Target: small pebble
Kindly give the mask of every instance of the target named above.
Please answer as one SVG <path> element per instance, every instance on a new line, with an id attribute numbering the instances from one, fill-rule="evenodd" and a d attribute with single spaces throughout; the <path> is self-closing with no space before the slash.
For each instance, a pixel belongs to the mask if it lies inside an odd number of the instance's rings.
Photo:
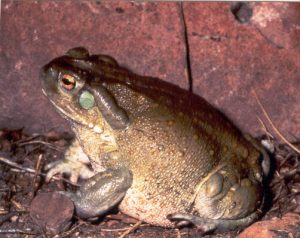
<path id="1" fill-rule="evenodd" d="M 70 199 L 65 196 L 58 193 L 53 192 L 51 193 L 41 193 L 36 196 L 33 200 L 31 204 L 29 209 L 30 215 L 33 220 L 42 230 L 50 234 L 54 235 L 59 234 L 67 230 L 71 224 L 71 220 L 73 216 L 74 211 L 74 207 L 73 203 Z"/>

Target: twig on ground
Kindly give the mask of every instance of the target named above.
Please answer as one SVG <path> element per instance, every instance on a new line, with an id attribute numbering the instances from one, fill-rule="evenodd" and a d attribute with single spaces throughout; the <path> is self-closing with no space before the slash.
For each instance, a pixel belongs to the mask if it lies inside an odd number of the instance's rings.
<path id="1" fill-rule="evenodd" d="M 35 167 L 36 174 L 35 172 L 33 179 L 34 190 L 34 194 L 36 194 L 37 191 L 39 186 L 38 180 L 37 177 L 38 179 L 38 174 L 41 173 L 41 162 L 43 158 L 43 154 L 39 154 L 38 159 L 36 162 Z"/>
<path id="2" fill-rule="evenodd" d="M 67 237 L 71 235 L 75 230 L 84 224 L 85 223 L 80 223 L 78 224 L 69 230 L 65 232 L 62 232 L 64 233 L 60 236 L 63 238 L 63 237 Z"/>
<path id="3" fill-rule="evenodd" d="M 292 169 L 288 171 L 282 175 L 281 174 L 282 179 L 288 179 L 293 177 L 297 174 L 299 173 L 300 175 L 300 168 L 296 168 Z"/>
<path id="4" fill-rule="evenodd" d="M 35 169 L 24 167 L 2 156 L 2 153 L 0 153 L 0 162 L 2 162 L 8 165 L 19 169 L 23 171 L 25 171 L 32 174 L 37 174 L 41 176 L 46 177 L 46 174 L 44 173 L 37 173 Z M 74 186 L 80 186 L 77 184 L 73 183 L 70 181 L 66 179 L 53 176 L 51 179 L 58 181 L 63 181 L 68 183 Z"/>
<path id="5" fill-rule="evenodd" d="M 34 140 L 35 139 L 42 136 L 43 135 L 38 134 L 36 135 L 32 135 L 25 138 L 23 138 L 15 142 L 16 145 L 20 145 L 18 144 L 22 143 Z"/>
<path id="6" fill-rule="evenodd" d="M 138 220 L 138 219 L 133 218 L 120 213 L 118 214 L 110 214 L 105 217 L 107 219 L 113 220 L 122 221 L 122 223 L 129 224 L 134 224 L 139 221 Z"/>
<path id="7" fill-rule="evenodd" d="M 13 211 L 15 212 L 6 213 L 8 214 L 1 215 L 0 220 L 0 225 L 1 225 L 12 217 L 19 214 L 19 212 Z"/>
<path id="8" fill-rule="evenodd" d="M 101 228 L 101 231 L 108 232 L 115 232 L 128 231 L 126 230 L 131 229 L 127 227 L 125 228 L 119 228 L 113 229 Z"/>
<path id="9" fill-rule="evenodd" d="M 118 237 L 121 238 L 125 238 L 126 236 L 127 235 L 136 230 L 142 223 L 142 221 L 139 221 L 131 227 Z"/>
<path id="10" fill-rule="evenodd" d="M 18 146 L 21 146 L 19 147 L 31 144 L 41 144 L 46 146 L 51 149 L 61 152 L 64 152 L 61 149 L 54 146 L 50 143 L 40 140 L 31 140 L 33 141 L 21 142 L 23 143 L 18 143 Z"/>
<path id="11" fill-rule="evenodd" d="M 10 201 L 17 209 L 21 211 L 25 211 L 26 209 L 22 204 L 18 202 L 13 199 L 10 199 Z"/>
<path id="12" fill-rule="evenodd" d="M 27 228 L 23 230 L 19 229 L 0 229 L 0 234 L 22 234 L 35 235 L 35 233 L 29 228 Z"/>
<path id="13" fill-rule="evenodd" d="M 1 155 L 0 156 L 0 161 L 8 165 L 19 169 L 25 171 L 29 173 L 35 173 L 36 171 L 34 169 L 23 167 L 20 165 L 16 163 L 11 161 L 12 160 L 7 159 Z"/>
<path id="14" fill-rule="evenodd" d="M 278 191 L 273 199 L 274 202 L 278 200 L 280 198 L 282 190 L 283 190 L 284 185 L 282 183 L 278 186 L 280 186 L 279 189 L 279 191 Z"/>
<path id="15" fill-rule="evenodd" d="M 291 156 L 295 155 L 293 154 L 294 152 L 293 153 L 289 153 L 284 157 L 283 157 L 279 155 L 277 156 L 281 158 L 280 159 L 279 162 L 280 160 L 279 168 L 281 168 L 287 161 L 291 159 Z"/>

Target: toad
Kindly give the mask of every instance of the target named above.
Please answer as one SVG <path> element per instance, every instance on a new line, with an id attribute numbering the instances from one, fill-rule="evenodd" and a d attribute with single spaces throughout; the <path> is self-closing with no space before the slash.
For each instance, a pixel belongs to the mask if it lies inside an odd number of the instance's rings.
<path id="1" fill-rule="evenodd" d="M 69 50 L 65 55 L 54 59 L 42 68 L 40 76 L 44 93 L 62 117 L 69 122 L 76 138 L 66 152 L 63 160 L 48 164 L 47 179 L 58 173 L 69 173 L 71 181 L 76 182 L 79 177 L 86 179 L 76 193 L 64 192 L 74 202 L 78 216 L 87 219 L 102 215 L 117 205 L 121 212 L 140 220 L 155 225 L 169 227 L 191 223 L 201 228 L 204 232 L 229 230 L 249 225 L 260 215 L 265 199 L 263 181 L 269 169 L 269 159 L 267 154 L 258 142 L 248 135 L 243 134 L 219 112 L 202 98 L 174 85 L 155 78 L 140 76 L 122 67 L 111 57 L 104 55 L 91 55 L 84 47 L 78 47 Z"/>

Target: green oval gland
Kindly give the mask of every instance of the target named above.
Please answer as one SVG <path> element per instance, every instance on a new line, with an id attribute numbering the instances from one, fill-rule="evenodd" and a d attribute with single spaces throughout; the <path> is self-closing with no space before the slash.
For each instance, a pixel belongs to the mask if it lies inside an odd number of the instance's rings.
<path id="1" fill-rule="evenodd" d="M 85 109 L 89 109 L 93 107 L 95 103 L 95 100 L 93 95 L 88 91 L 83 91 L 81 95 L 80 94 L 79 102 L 80 106 Z"/>

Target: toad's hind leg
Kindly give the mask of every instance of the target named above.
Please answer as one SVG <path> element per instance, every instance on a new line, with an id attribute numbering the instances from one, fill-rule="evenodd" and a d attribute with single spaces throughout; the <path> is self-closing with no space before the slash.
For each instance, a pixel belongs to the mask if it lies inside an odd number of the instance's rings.
<path id="1" fill-rule="evenodd" d="M 234 170 L 232 166 L 222 166 L 211 174 L 200 184 L 198 192 L 195 197 L 192 207 L 191 214 L 176 213 L 168 215 L 168 219 L 172 221 L 176 221 L 178 225 L 189 223 L 193 224 L 199 228 L 205 233 L 211 231 L 224 231 L 247 226 L 253 222 L 259 217 L 264 206 L 264 195 L 262 189 L 261 184 L 254 180 L 254 176 L 250 173 L 241 174 L 238 179 L 239 172 Z"/>
<path id="2" fill-rule="evenodd" d="M 206 233 L 214 231 L 217 232 L 221 232 L 231 230 L 233 230 L 237 228 L 241 228 L 245 227 L 249 225 L 259 218 L 260 214 L 261 213 L 257 211 L 244 218 L 239 219 L 235 220 L 225 219 L 214 219 L 202 218 L 198 216 L 194 215 L 186 214 L 171 214 L 166 217 L 171 221 L 176 222 L 180 222 L 177 224 L 179 224 L 185 221 L 189 223 L 191 223 L 197 227 L 200 228 L 203 233 Z"/>
<path id="3" fill-rule="evenodd" d="M 59 192 L 68 196 L 74 203 L 76 208 L 76 212 L 78 216 L 84 219 L 91 218 L 104 214 L 121 201 L 129 187 L 131 186 L 132 182 L 132 173 L 127 168 L 121 167 L 122 168 L 110 169 L 99 173 L 89 179 L 81 186 L 80 190 L 76 193 L 64 192 Z"/>

